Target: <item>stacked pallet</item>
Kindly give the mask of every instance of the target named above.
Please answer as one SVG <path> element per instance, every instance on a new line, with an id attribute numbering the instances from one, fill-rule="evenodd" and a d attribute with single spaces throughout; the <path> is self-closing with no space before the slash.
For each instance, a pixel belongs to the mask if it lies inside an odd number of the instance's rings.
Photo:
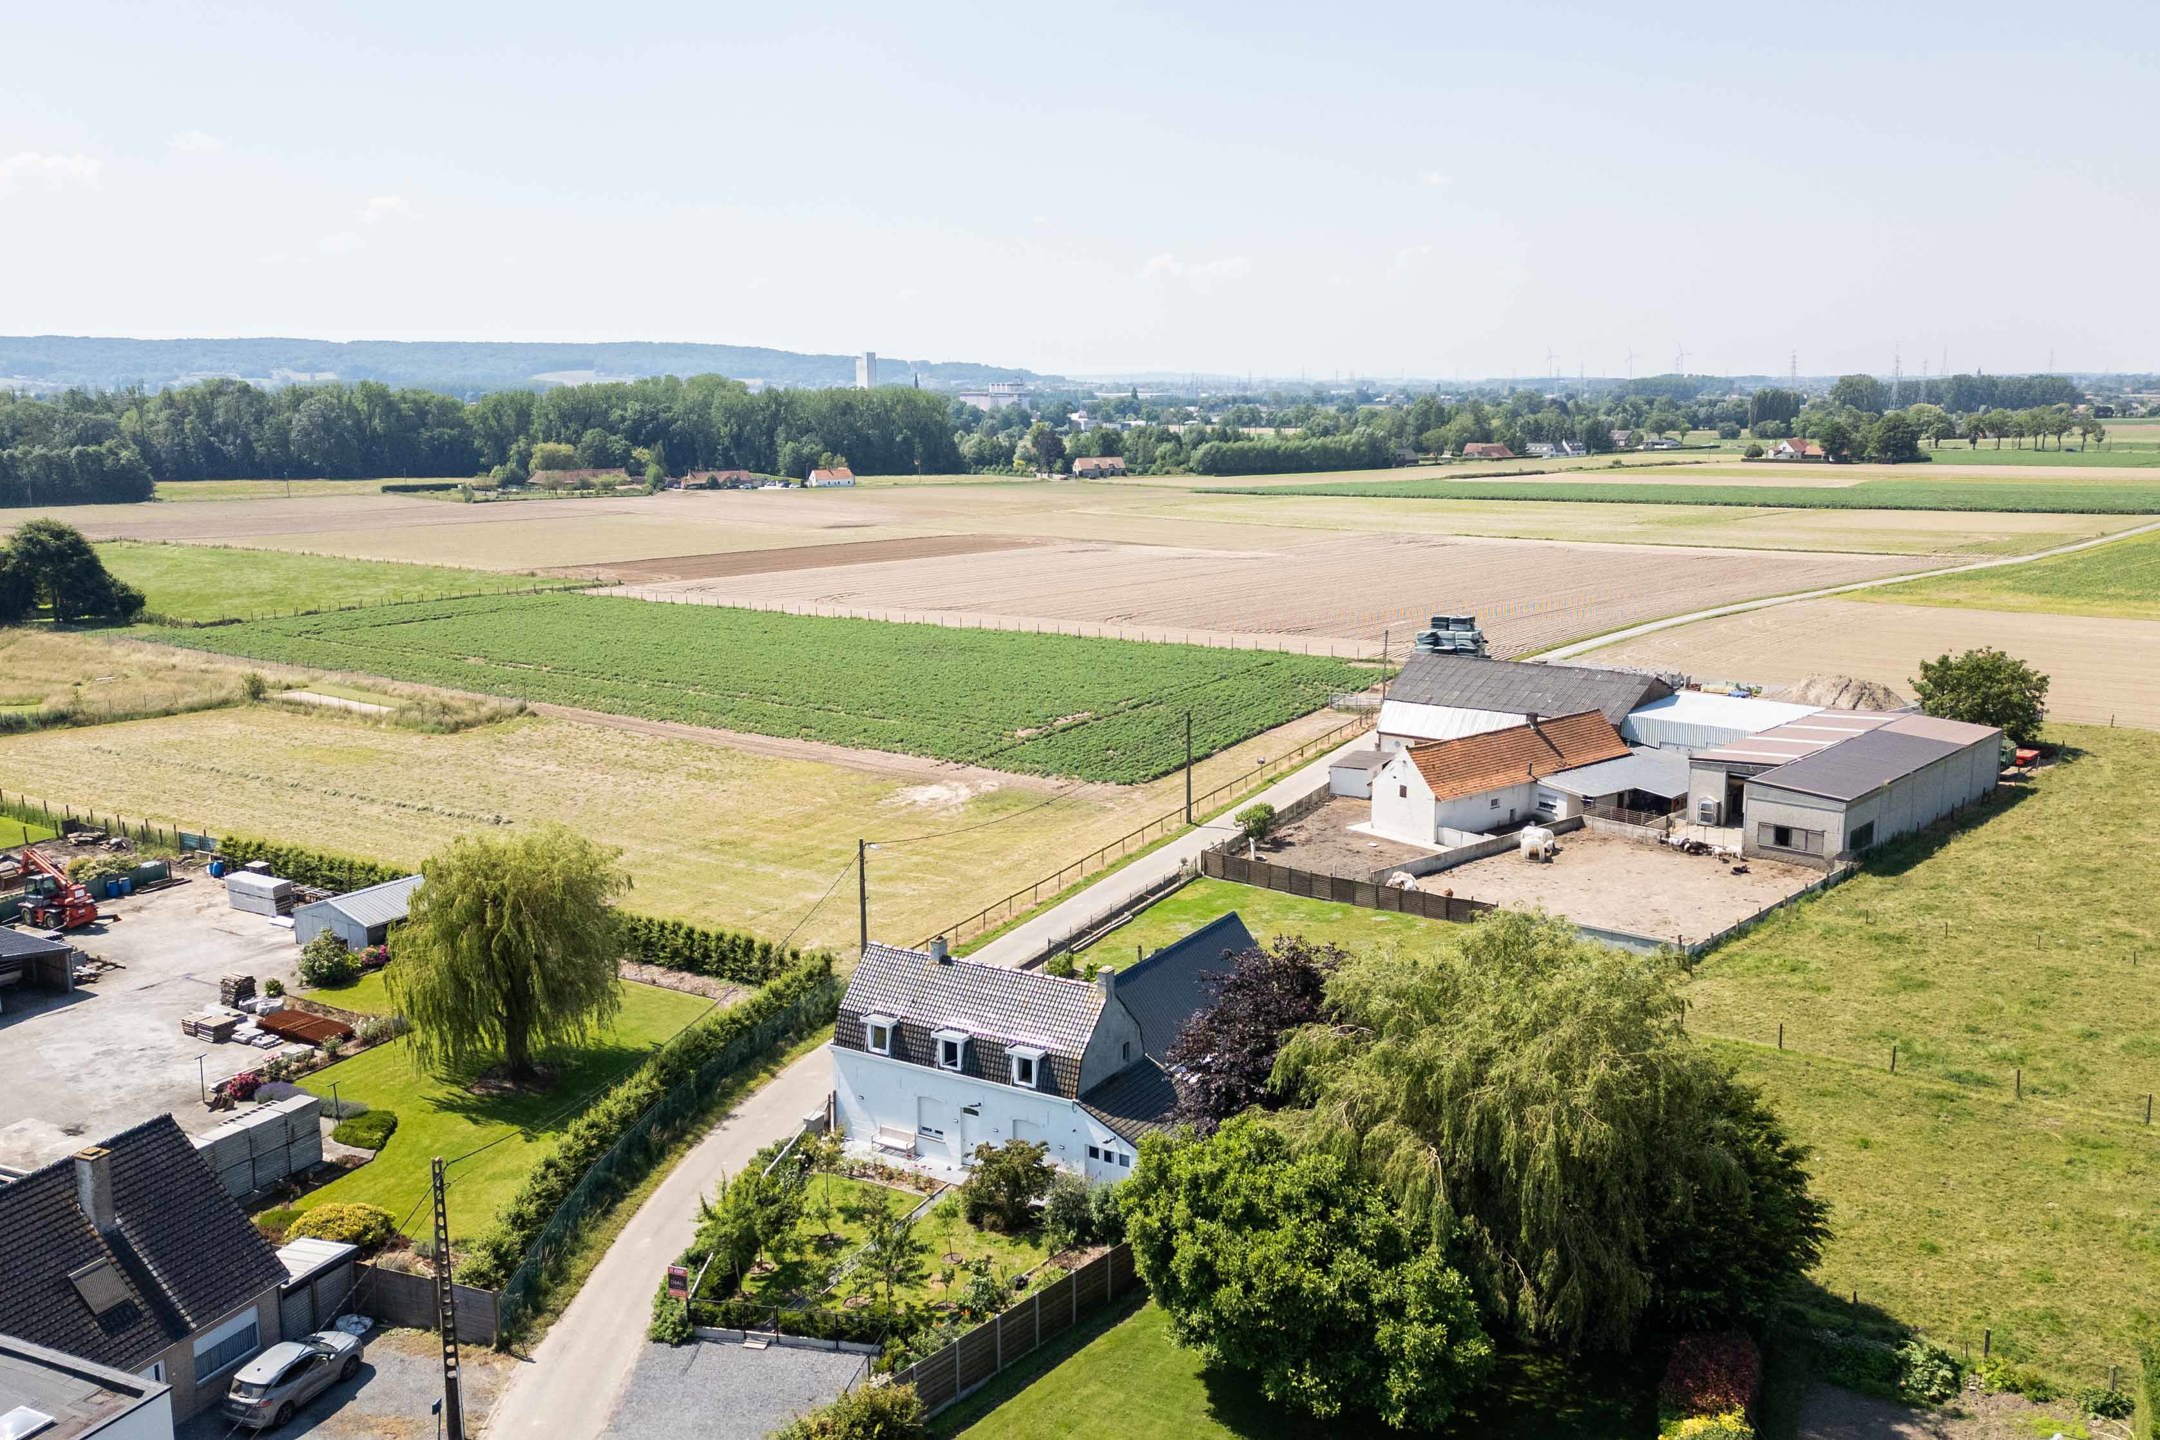
<path id="1" fill-rule="evenodd" d="M 319 1098 L 304 1092 L 254 1108 L 242 1116 L 194 1138 L 194 1145 L 218 1176 L 221 1186 L 236 1199 L 245 1200 L 265 1193 L 290 1176 L 306 1172 L 322 1163 Z"/>
<path id="2" fill-rule="evenodd" d="M 230 1040 L 242 1017 L 238 1013 L 216 1010 L 207 1010 L 200 1013 L 183 1017 L 180 1024 L 183 1034 L 222 1043 Z"/>
<path id="3" fill-rule="evenodd" d="M 253 976 L 243 974 L 223 976 L 220 982 L 220 1003 L 227 1008 L 245 1008 L 245 1003 L 256 995 L 256 982 Z"/>

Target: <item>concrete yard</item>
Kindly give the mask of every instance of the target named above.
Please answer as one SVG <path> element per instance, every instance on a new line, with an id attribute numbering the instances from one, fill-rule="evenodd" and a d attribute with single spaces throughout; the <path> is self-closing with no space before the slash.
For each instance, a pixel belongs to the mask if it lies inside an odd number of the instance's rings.
<path id="1" fill-rule="evenodd" d="M 261 1063 L 265 1053 L 242 1044 L 219 1044 L 181 1034 L 180 1018 L 218 1002 L 220 976 L 241 973 L 293 983 L 298 953 L 290 930 L 228 907 L 224 886 L 197 869 L 191 879 L 167 889 L 100 903 L 100 921 L 67 937 L 79 950 L 121 965 L 66 996 L 16 987 L 8 991 L 0 1018 L 0 1166 L 26 1170 L 43 1165 L 92 1141 L 169 1111 L 186 1131 L 203 1132 L 229 1117 L 204 1108 L 201 1089 Z"/>
<path id="2" fill-rule="evenodd" d="M 1383 867 L 1394 867 L 1438 854 L 1437 847 L 1418 847 L 1350 829 L 1371 821 L 1371 800 L 1337 796 L 1308 815 L 1280 828 L 1259 852 L 1260 858 L 1310 871 L 1364 880 Z"/>
<path id="3" fill-rule="evenodd" d="M 1821 871 L 1759 859 L 1747 861 L 1748 874 L 1731 875 L 1729 865 L 1705 855 L 1690 856 L 1660 845 L 1582 831 L 1560 836 L 1557 857 L 1551 864 L 1533 864 L 1512 852 L 1476 861 L 1421 879 L 1420 888 L 1522 909 L 1541 908 L 1582 925 L 1686 943 L 1702 940 L 1795 893 L 1823 877 Z"/>
<path id="4" fill-rule="evenodd" d="M 430 1408 L 442 1395 L 441 1351 L 432 1332 L 407 1329 L 374 1330 L 367 1339 L 362 1369 L 353 1381 L 336 1383 L 304 1407 L 289 1426 L 274 1432 L 278 1437 L 315 1436 L 322 1440 L 434 1440 L 441 1424 Z M 468 1345 L 460 1353 L 461 1399 L 468 1435 L 479 1434 L 516 1361 L 510 1355 Z M 176 1428 L 177 1440 L 229 1440 L 236 1433 L 232 1423 L 213 1408 Z"/>

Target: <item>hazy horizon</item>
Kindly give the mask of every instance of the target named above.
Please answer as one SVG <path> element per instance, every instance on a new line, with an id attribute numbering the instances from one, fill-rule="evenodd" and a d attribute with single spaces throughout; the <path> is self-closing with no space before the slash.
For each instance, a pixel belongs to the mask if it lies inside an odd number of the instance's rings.
<path id="1" fill-rule="evenodd" d="M 2160 186 L 2145 153 L 2156 67 L 2133 6 L 2105 3 L 2058 36 L 2006 4 L 1813 7 L 1803 34 L 1783 14 L 1688 3 L 1656 20 L 1560 5 L 1371 7 L 1354 30 L 1280 4 L 1204 16 L 1113 5 L 1070 17 L 1056 32 L 977 8 L 837 6 L 811 18 L 761 7 L 375 6 L 360 13 L 213 5 L 186 11 L 89 3 L 11 17 L 19 68 L 0 99 L 0 261 L 15 279 L 4 327 L 15 334 L 601 343 L 645 339 L 974 362 L 1065 375 L 1487 378 L 1666 373 L 1827 375 L 1850 371 L 2131 372 L 2159 369 L 2160 297 L 2138 285 Z"/>

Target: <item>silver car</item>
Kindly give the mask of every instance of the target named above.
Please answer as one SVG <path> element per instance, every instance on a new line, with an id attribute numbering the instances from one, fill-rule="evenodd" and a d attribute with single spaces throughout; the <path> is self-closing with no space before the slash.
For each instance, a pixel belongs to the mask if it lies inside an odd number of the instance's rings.
<path id="1" fill-rule="evenodd" d="M 359 1338 L 339 1331 L 325 1331 L 271 1346 L 238 1371 L 231 1384 L 224 1408 L 226 1417 L 243 1427 L 260 1430 L 284 1426 L 300 1407 L 337 1381 L 349 1379 L 360 1369 L 362 1345 Z"/>

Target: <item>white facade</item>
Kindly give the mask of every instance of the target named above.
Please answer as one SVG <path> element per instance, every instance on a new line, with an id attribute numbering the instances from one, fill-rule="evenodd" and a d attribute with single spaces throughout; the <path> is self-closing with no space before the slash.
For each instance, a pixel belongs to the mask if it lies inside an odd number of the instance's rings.
<path id="1" fill-rule="evenodd" d="M 1050 1092 L 988 1082 L 858 1050 L 832 1047 L 838 1127 L 849 1142 L 875 1147 L 880 1135 L 912 1137 L 918 1158 L 931 1168 L 956 1172 L 970 1164 L 975 1146 L 1017 1139 L 1048 1144 L 1050 1161 L 1091 1181 L 1111 1182 L 1129 1177 L 1135 1148 L 1089 1114 L 1079 1103 Z"/>
<path id="2" fill-rule="evenodd" d="M 1398 751 L 1376 775 L 1373 783 L 1371 829 L 1375 835 L 1413 845 L 1429 846 L 1450 844 L 1449 831 L 1482 834 L 1540 814 L 1553 818 L 1554 811 L 1539 811 L 1541 786 L 1531 780 L 1487 792 L 1439 801 L 1407 750 Z M 1555 792 L 1545 791 L 1557 807 L 1562 798 Z"/>

